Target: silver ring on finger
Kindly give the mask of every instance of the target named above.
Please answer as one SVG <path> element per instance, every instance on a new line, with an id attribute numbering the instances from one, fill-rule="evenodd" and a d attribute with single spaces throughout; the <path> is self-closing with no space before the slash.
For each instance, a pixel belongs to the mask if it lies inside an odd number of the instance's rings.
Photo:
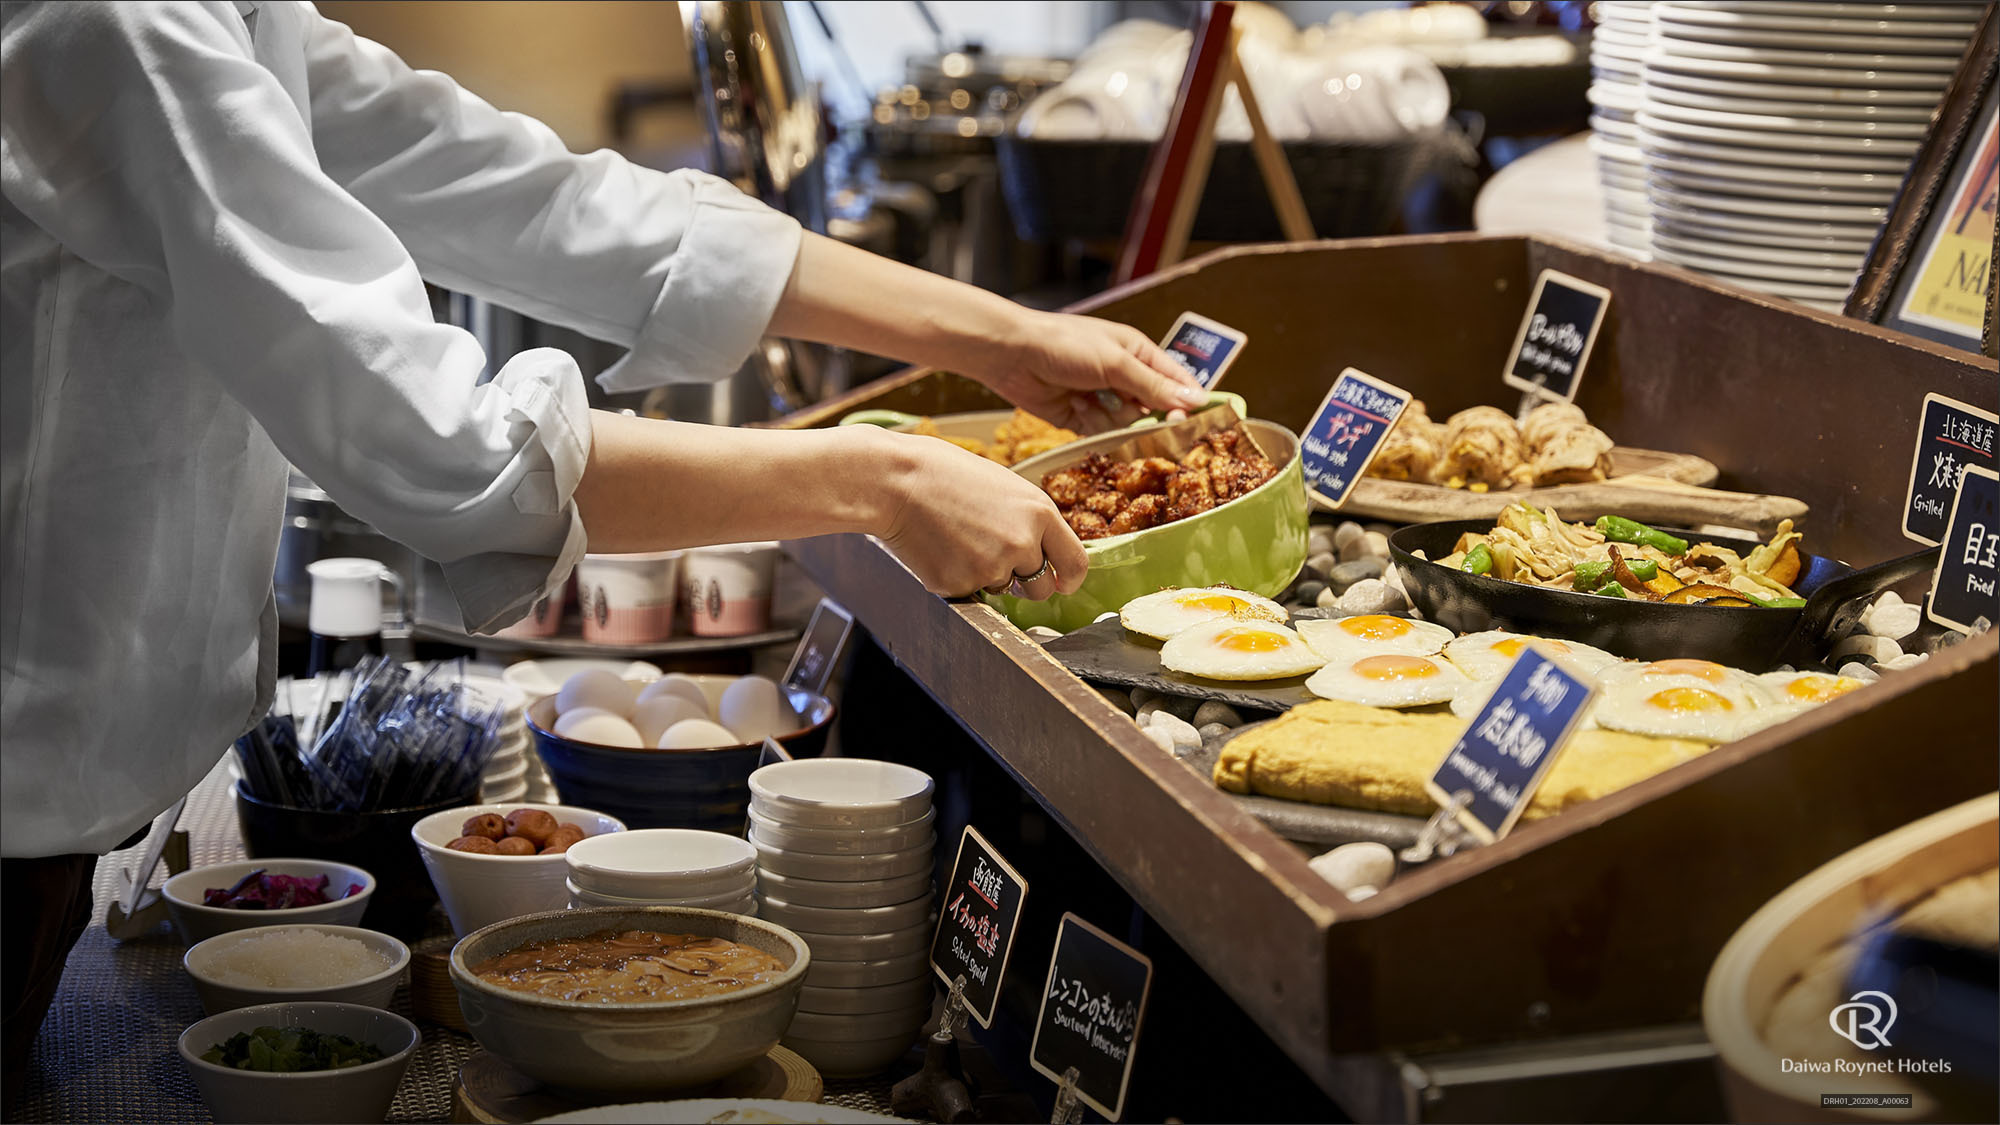
<path id="1" fill-rule="evenodd" d="M 1045 577 L 1053 577 L 1054 571 L 1052 563 L 1045 557 L 1040 566 L 1028 575 L 1015 574 L 1009 588 L 1014 597 L 1027 597 L 1027 587 Z"/>

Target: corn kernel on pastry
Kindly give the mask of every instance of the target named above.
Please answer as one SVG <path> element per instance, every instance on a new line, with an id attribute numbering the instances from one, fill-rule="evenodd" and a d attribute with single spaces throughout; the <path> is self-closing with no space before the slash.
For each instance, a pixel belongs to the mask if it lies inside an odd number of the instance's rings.
<path id="1" fill-rule="evenodd" d="M 1245 732 L 1225 744 L 1214 771 L 1215 784 L 1226 791 L 1425 817 L 1436 809 L 1423 784 L 1466 726 L 1464 720 L 1445 712 L 1401 712 L 1338 701 L 1321 701 L 1297 706 L 1267 726 Z M 1707 743 L 1586 729 L 1573 736 L 1521 818 L 1533 821 L 1629 786 L 1708 751 Z"/>

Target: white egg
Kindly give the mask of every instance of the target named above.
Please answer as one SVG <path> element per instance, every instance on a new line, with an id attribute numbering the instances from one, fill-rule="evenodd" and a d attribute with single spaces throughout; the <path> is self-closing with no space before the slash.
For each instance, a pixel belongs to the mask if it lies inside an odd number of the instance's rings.
<path id="1" fill-rule="evenodd" d="M 1433 623 L 1415 621 L 1384 614 L 1368 614 L 1333 619 L 1300 621 L 1296 627 L 1304 640 L 1328 663 L 1345 663 L 1368 655 L 1396 655 L 1429 656 L 1437 653 L 1455 636 L 1450 629 Z"/>
<path id="2" fill-rule="evenodd" d="M 1531 641 L 1564 660 L 1573 670 L 1594 673 L 1619 662 L 1619 658 L 1600 649 L 1575 641 L 1540 637 L 1494 630 L 1465 635 L 1444 645 L 1443 654 L 1472 679 L 1481 681 L 1501 678 L 1510 669 L 1526 645 Z"/>
<path id="3" fill-rule="evenodd" d="M 580 708 L 558 719 L 555 729 L 557 735 L 573 741 L 603 746 L 638 749 L 645 746 L 637 729 L 623 717 L 596 708 Z"/>
<path id="4" fill-rule="evenodd" d="M 1596 711 L 1597 722 L 1605 728 L 1649 735 L 1687 738 L 1718 743 L 1732 741 L 1751 721 L 1754 710 L 1767 699 L 1761 687 L 1748 674 L 1704 660 L 1672 659 L 1613 667 L 1604 673 Z"/>
<path id="5" fill-rule="evenodd" d="M 627 719 L 632 714 L 639 687 L 604 669 L 588 669 L 572 675 L 563 685 L 556 696 L 558 714 L 565 714 L 580 708 L 596 708 Z"/>
<path id="6" fill-rule="evenodd" d="M 1306 689 L 1323 698 L 1388 708 L 1410 707 L 1450 702 L 1472 682 L 1448 661 L 1440 657 L 1390 653 L 1381 653 L 1328 664 L 1307 679 Z"/>
<path id="7" fill-rule="evenodd" d="M 654 746 L 663 732 L 674 724 L 687 719 L 709 719 L 710 715 L 705 708 L 675 693 L 665 692 L 641 700 L 635 708 L 632 720 L 646 746 Z"/>
<path id="8" fill-rule="evenodd" d="M 665 730 L 655 744 L 658 749 L 706 749 L 739 745 L 746 742 L 724 727 L 707 719 L 688 719 L 677 723 Z"/>
<path id="9" fill-rule="evenodd" d="M 775 682 L 762 676 L 749 675 L 737 679 L 725 689 L 719 702 L 717 718 L 745 742 L 758 742 L 765 738 L 789 734 L 799 729 L 800 723 Z"/>
<path id="10" fill-rule="evenodd" d="M 1818 705 L 1865 686 L 1859 679 L 1825 673 L 1803 672 L 1774 672 L 1758 676 L 1757 680 L 1765 688 L 1772 700 L 1780 704 L 1796 704 Z"/>
<path id="11" fill-rule="evenodd" d="M 1266 620 L 1283 626 L 1290 617 L 1281 605 L 1269 598 L 1226 587 L 1204 587 L 1162 590 L 1136 598 L 1126 604 L 1118 615 L 1124 627 L 1132 632 L 1164 640 L 1189 627 L 1213 620 L 1228 618 Z"/>
<path id="12" fill-rule="evenodd" d="M 1161 648 L 1160 661 L 1165 669 L 1217 680 L 1262 680 L 1286 678 L 1307 674 L 1325 663 L 1296 633 L 1281 625 L 1269 622 L 1223 618 L 1189 627 L 1169 638 Z"/>
<path id="13" fill-rule="evenodd" d="M 713 712 L 707 694 L 693 677 L 679 673 L 670 673 L 647 685 L 639 692 L 638 699 L 643 700 L 665 694 L 677 695 L 688 700 L 698 706 L 704 716 L 712 717 Z"/>

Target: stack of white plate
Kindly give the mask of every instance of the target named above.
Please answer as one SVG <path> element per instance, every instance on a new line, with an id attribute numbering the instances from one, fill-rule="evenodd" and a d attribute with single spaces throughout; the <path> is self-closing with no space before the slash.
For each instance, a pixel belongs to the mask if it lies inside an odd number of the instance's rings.
<path id="1" fill-rule="evenodd" d="M 1649 3 L 1604 0 L 1595 6 L 1599 23 L 1593 35 L 1591 53 L 1593 80 L 1587 94 L 1592 106 L 1590 146 L 1597 157 L 1604 197 L 1607 237 L 1614 246 L 1642 260 L 1649 255 L 1651 223 L 1637 119 L 1640 108 L 1644 57 L 1650 48 L 1653 22 Z"/>
<path id="2" fill-rule="evenodd" d="M 1654 4 L 1654 46 L 1646 56 L 1637 123 L 1648 182 L 1654 258 L 1833 312 L 1841 308 L 1985 5 L 1841 3 L 1795 0 L 1715 1 Z"/>
<path id="3" fill-rule="evenodd" d="M 571 908 L 673 906 L 720 910 L 743 915 L 755 915 L 756 850 L 741 838 L 720 833 L 688 829 L 644 829 L 591 836 L 566 850 Z"/>
<path id="4" fill-rule="evenodd" d="M 891 763 L 861 759 L 829 758 L 792 761 L 762 767 L 750 776 L 749 840 L 756 848 L 761 917 L 797 932 L 813 951 L 797 1014 L 783 1042 L 829 1077 L 853 1077 L 877 1072 L 903 1055 L 932 1011 L 932 986 L 926 957 L 933 932 L 932 874 L 935 840 L 932 778 L 920 771 Z"/>

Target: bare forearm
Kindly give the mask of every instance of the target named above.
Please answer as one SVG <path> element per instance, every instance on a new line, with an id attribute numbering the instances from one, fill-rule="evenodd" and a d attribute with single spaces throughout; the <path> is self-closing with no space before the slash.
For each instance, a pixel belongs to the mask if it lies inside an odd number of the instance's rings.
<path id="1" fill-rule="evenodd" d="M 737 429 L 638 418 L 593 411 L 591 453 L 575 496 L 594 553 L 626 553 L 847 532 L 882 533 L 896 517 L 898 476 L 909 468 L 891 437 L 870 426 L 801 431 Z"/>
<path id="2" fill-rule="evenodd" d="M 984 290 L 808 233 L 805 237 L 791 281 L 770 322 L 771 334 L 856 349 L 916 364 L 962 369 L 969 374 L 1004 366 L 1034 313 Z"/>

